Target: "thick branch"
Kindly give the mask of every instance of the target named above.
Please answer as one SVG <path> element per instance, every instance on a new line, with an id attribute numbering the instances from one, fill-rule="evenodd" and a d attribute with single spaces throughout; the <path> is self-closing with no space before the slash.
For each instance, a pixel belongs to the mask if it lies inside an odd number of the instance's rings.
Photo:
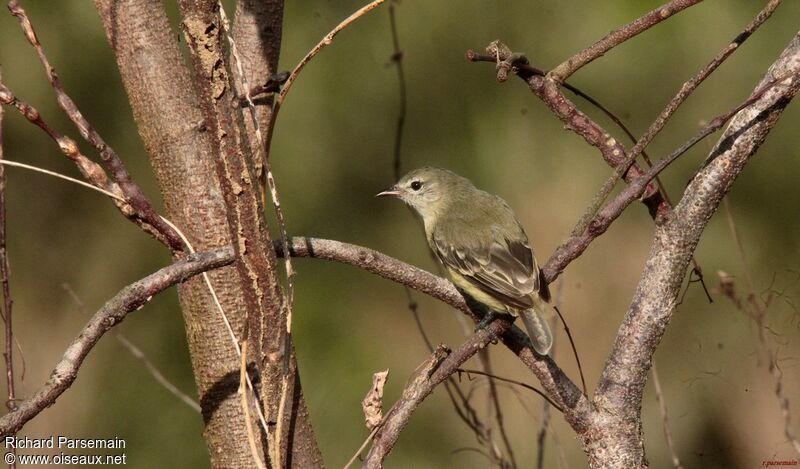
<path id="1" fill-rule="evenodd" d="M 53 404 L 60 395 L 72 385 L 85 358 L 99 340 L 106 332 L 119 323 L 131 312 L 141 308 L 156 294 L 197 274 L 229 264 L 233 261 L 233 250 L 230 246 L 213 251 L 194 254 L 170 266 L 164 268 L 124 288 L 95 313 L 78 336 L 67 349 L 62 359 L 56 366 L 47 382 L 42 386 L 29 398 L 19 403 L 17 409 L 0 418 L 0 437 L 15 433 L 21 429 L 25 423 Z"/>
<path id="2" fill-rule="evenodd" d="M 760 99 L 737 114 L 702 168 L 689 184 L 681 200 L 668 220 L 656 228 L 653 246 L 632 302 L 621 326 L 612 352 L 605 366 L 594 401 L 599 413 L 598 426 L 584 435 L 584 445 L 593 466 L 641 467 L 646 464 L 641 433 L 641 399 L 652 357 L 671 319 L 687 267 L 704 228 L 738 175 L 766 137 L 800 87 L 797 75 L 800 70 L 800 34 L 798 34 L 771 67 L 758 89 L 778 77 L 789 77 L 769 89 Z"/>

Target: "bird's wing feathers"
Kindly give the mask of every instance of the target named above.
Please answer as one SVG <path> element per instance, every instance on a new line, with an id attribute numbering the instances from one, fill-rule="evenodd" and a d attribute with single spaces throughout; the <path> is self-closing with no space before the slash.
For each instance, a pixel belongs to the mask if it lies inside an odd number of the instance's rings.
<path id="1" fill-rule="evenodd" d="M 510 240 L 504 237 L 492 240 L 479 246 L 465 247 L 446 243 L 434 234 L 431 240 L 431 244 L 435 253 L 442 263 L 458 272 L 482 291 L 503 303 L 516 309 L 526 309 L 534 306 L 530 295 L 539 290 L 539 269 L 526 239 Z"/>

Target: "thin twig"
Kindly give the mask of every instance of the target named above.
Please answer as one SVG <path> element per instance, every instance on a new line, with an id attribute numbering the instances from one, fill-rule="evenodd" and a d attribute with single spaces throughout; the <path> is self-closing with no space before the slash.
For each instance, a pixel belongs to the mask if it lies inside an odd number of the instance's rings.
<path id="1" fill-rule="evenodd" d="M 488 373 L 481 370 L 460 368 L 456 371 L 469 374 L 482 375 L 500 381 L 516 385 L 534 392 L 543 398 L 545 402 L 547 402 L 560 412 L 564 413 L 560 406 L 556 404 L 542 391 L 524 382 Z"/>
<path id="2" fill-rule="evenodd" d="M 5 436 L 19 431 L 25 423 L 55 402 L 58 397 L 72 385 L 85 358 L 104 334 L 113 327 L 121 322 L 129 313 L 142 307 L 155 295 L 202 272 L 230 264 L 234 260 L 233 247 L 225 247 L 212 251 L 191 255 L 124 288 L 95 313 L 78 336 L 67 349 L 62 359 L 55 367 L 48 380 L 29 398 L 18 403 L 17 409 L 0 418 L 0 435 Z"/>
<path id="3" fill-rule="evenodd" d="M 567 335 L 576 363 L 581 381 L 582 388 L 584 396 L 588 396 L 587 392 L 587 388 L 581 362 L 577 350 L 575 342 L 573 338 L 569 327 L 563 315 L 558 307 L 554 307 Z"/>
<path id="4" fill-rule="evenodd" d="M 393 47 L 393 53 L 391 60 L 397 71 L 400 102 L 396 127 L 394 146 L 393 171 L 395 180 L 399 180 L 401 175 L 401 157 L 402 139 L 406 116 L 407 108 L 407 96 L 405 76 L 403 66 L 404 52 L 400 47 L 396 21 L 396 14 L 395 10 L 398 0 L 391 0 L 389 4 L 389 11 L 390 25 Z"/>
<path id="5" fill-rule="evenodd" d="M 690 79 L 683 84 L 677 93 L 652 123 L 646 132 L 636 141 L 634 146 L 628 153 L 624 161 L 616 166 L 613 172 L 595 195 L 589 205 L 572 232 L 573 235 L 583 232 L 592 218 L 618 182 L 644 150 L 663 129 L 674 114 L 699 85 L 709 77 L 721 64 L 735 52 L 744 41 L 770 17 L 777 7 L 781 4 L 782 0 L 771 0 L 756 16 L 746 28 L 739 34 L 704 67 Z"/>
<path id="6" fill-rule="evenodd" d="M 665 400 L 664 399 L 658 374 L 655 360 L 653 360 L 651 367 L 651 372 L 653 380 L 655 393 L 661 414 L 662 426 L 668 450 L 670 454 L 672 464 L 675 469 L 682 469 L 683 467 L 677 454 L 673 441 L 668 418 L 668 412 Z"/>
<path id="7" fill-rule="evenodd" d="M 507 319 L 498 319 L 489 324 L 486 328 L 478 330 L 475 334 L 467 339 L 459 348 L 451 352 L 441 344 L 426 361 L 420 365 L 411 377 L 402 394 L 401 398 L 392 406 L 374 439 L 373 444 L 364 462 L 364 468 L 375 468 L 382 467 L 383 461 L 394 446 L 402 430 L 408 422 L 412 414 L 425 398 L 432 392 L 434 388 L 452 374 L 467 360 L 473 356 L 479 351 L 490 344 L 494 337 L 502 336 L 507 331 L 511 329 L 512 325 Z"/>
<path id="8" fill-rule="evenodd" d="M 128 339 L 125 335 L 116 331 L 113 334 L 122 346 L 135 358 L 140 361 L 145 368 L 160 385 L 183 402 L 194 411 L 201 414 L 201 408 L 197 401 L 186 394 L 166 378 L 160 370 L 153 364 L 142 350 Z"/>
<path id="9" fill-rule="evenodd" d="M 77 128 L 85 140 L 95 147 L 114 178 L 127 202 L 135 211 L 135 216 L 128 217 L 138 224 L 147 232 L 166 245 L 174 252 L 182 252 L 184 248 L 179 236 L 161 219 L 141 189 L 131 178 L 121 159 L 84 117 L 74 102 L 65 91 L 55 70 L 50 63 L 37 36 L 30 20 L 25 11 L 19 4 L 17 0 L 9 0 L 8 5 L 9 11 L 18 18 L 22 30 L 28 41 L 34 48 L 56 95 L 58 104 Z"/>
<path id="10" fill-rule="evenodd" d="M 756 295 L 755 285 L 747 261 L 744 248 L 733 215 L 727 196 L 724 200 L 726 216 L 731 234 L 737 247 L 742 268 L 749 288 L 748 301 L 744 301 L 737 296 L 733 279 L 721 276 L 721 282 L 720 291 L 733 302 L 735 306 L 749 317 L 756 323 L 760 348 L 769 362 L 768 369 L 773 381 L 774 386 L 773 390 L 784 420 L 784 435 L 796 452 L 800 455 L 800 441 L 795 434 L 792 424 L 790 408 L 790 401 L 783 391 L 783 385 L 782 372 L 779 367 L 776 353 L 768 342 L 765 331 L 767 327 L 766 322 L 767 310 L 770 304 L 769 300 L 761 302 Z M 753 310 L 748 312 L 748 307 Z"/>
<path id="11" fill-rule="evenodd" d="M 168 391 L 179 399 L 196 412 L 200 413 L 201 409 L 197 401 L 181 391 L 177 386 L 168 380 L 139 347 L 132 342 L 121 332 L 113 329 L 111 333 L 118 341 L 131 355 L 142 363 L 145 368 L 157 382 Z M 71 298 L 80 312 L 84 314 L 88 314 L 85 303 L 81 299 L 68 283 L 63 283 L 62 287 Z"/>
<path id="12" fill-rule="evenodd" d="M 551 418 L 551 408 L 549 402 L 545 401 L 542 404 L 542 412 L 540 428 L 537 434 L 537 448 L 536 465 L 537 469 L 544 469 L 545 444 Z M 554 308 L 558 313 L 566 329 L 568 330 L 566 323 L 560 312 L 560 308 L 562 304 L 565 280 L 562 278 L 557 290 L 554 301 Z M 581 377 L 584 395 L 587 395 L 586 386 L 577 352 L 575 346 L 574 341 L 568 331 L 568 337 L 572 346 Z M 554 335 L 554 343 L 551 354 L 555 354 L 556 350 L 555 345 L 557 339 Z"/>
<path id="13" fill-rule="evenodd" d="M 349 469 L 355 461 L 357 459 L 361 456 L 361 454 L 370 442 L 371 442 L 385 420 L 385 415 L 384 418 L 379 425 L 374 428 L 367 437 L 362 444 L 344 466 L 343 469 Z"/>
<path id="14" fill-rule="evenodd" d="M 19 98 L 9 89 L 0 82 L 0 104 L 12 106 L 31 123 L 39 127 L 56 143 L 64 155 L 75 163 L 83 176 L 93 185 L 101 188 L 107 193 L 114 193 L 113 198 L 124 203 L 125 205 L 117 204 L 124 213 L 127 209 L 133 212 L 133 208 L 128 205 L 125 197 L 118 185 L 111 181 L 101 166 L 91 160 L 80 152 L 77 142 L 55 130 L 43 120 L 38 110 Z"/>
<path id="15" fill-rule="evenodd" d="M 303 69 L 322 49 L 331 44 L 335 36 L 344 29 L 373 9 L 381 4 L 386 0 L 374 0 L 352 14 L 340 23 L 315 45 L 297 65 L 292 71 L 274 102 L 272 116 L 269 126 L 266 133 L 265 146 L 266 154 L 265 158 L 269 159 L 275 123 L 277 119 L 277 115 L 286 97 L 298 75 Z"/>
<path id="16" fill-rule="evenodd" d="M 0 276 L 2 280 L 2 293 L 3 299 L 2 316 L 4 324 L 4 356 L 6 372 L 7 395 L 6 408 L 12 412 L 16 407 L 15 381 L 13 355 L 13 345 L 14 341 L 12 319 L 12 309 L 13 303 L 9 286 L 9 278 L 10 274 L 7 248 L 6 225 L 6 179 L 4 166 L 0 165 Z M 3 130 L 4 109 L 0 105 L 0 161 L 4 160 Z M 9 465 L 10 469 L 16 468 L 16 458 L 14 457 Z M 12 444 L 9 453 L 16 456 L 16 448 Z"/>
<path id="17" fill-rule="evenodd" d="M 248 397 L 248 390 L 246 385 L 248 373 L 247 372 L 247 353 L 248 339 L 245 333 L 245 338 L 242 340 L 240 366 L 240 384 L 237 392 L 242 396 L 240 400 L 245 419 L 245 424 L 250 451 L 253 459 L 259 469 L 265 469 L 266 467 L 261 459 L 256 442 L 256 438 L 253 429 L 250 413 L 250 405 Z"/>
<path id="18" fill-rule="evenodd" d="M 488 349 L 483 349 L 478 354 L 479 359 L 488 379 L 488 392 L 489 398 L 487 403 L 493 411 L 502 442 L 508 455 L 508 461 L 504 460 L 502 455 L 495 445 L 491 444 L 492 453 L 500 467 L 509 467 L 516 468 L 517 464 L 512 446 L 506 430 L 497 387 L 496 383 L 493 378 L 494 374 L 492 369 L 490 357 Z M 492 444 L 492 430 L 490 426 L 487 426 L 487 437 Z M 491 409 L 488 416 L 491 420 Z"/>
<path id="19" fill-rule="evenodd" d="M 563 82 L 577 70 L 608 52 L 613 48 L 643 32 L 681 11 L 702 1 L 703 0 L 673 0 L 650 12 L 617 30 L 610 33 L 600 40 L 569 58 L 550 72 L 550 77 L 559 82 Z"/>

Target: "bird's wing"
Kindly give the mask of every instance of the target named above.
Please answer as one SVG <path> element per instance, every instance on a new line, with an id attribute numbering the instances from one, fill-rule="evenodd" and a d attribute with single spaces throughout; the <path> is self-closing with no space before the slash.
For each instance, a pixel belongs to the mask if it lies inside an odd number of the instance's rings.
<path id="1" fill-rule="evenodd" d="M 513 308 L 526 309 L 534 306 L 530 295 L 539 290 L 539 269 L 526 239 L 510 240 L 506 238 L 496 239 L 482 246 L 465 247 L 446 243 L 434 234 L 431 239 L 434 252 L 443 264 L 455 270 L 482 291 L 501 302 Z"/>

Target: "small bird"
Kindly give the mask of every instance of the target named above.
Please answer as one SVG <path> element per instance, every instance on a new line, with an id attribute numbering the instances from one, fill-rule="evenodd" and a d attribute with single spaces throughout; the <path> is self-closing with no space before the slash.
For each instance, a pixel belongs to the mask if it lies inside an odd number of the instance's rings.
<path id="1" fill-rule="evenodd" d="M 477 189 L 469 180 L 445 169 L 424 167 L 409 172 L 393 186 L 376 195 L 397 197 L 415 210 L 422 220 L 427 240 L 435 256 L 445 267 L 455 285 L 494 312 L 504 313 L 522 317 L 534 348 L 539 355 L 547 355 L 552 347 L 553 339 L 548 323 L 542 316 L 552 314 L 553 308 L 548 302 L 551 296 L 542 278 L 526 234 L 515 214 L 506 202 L 498 196 Z"/>

